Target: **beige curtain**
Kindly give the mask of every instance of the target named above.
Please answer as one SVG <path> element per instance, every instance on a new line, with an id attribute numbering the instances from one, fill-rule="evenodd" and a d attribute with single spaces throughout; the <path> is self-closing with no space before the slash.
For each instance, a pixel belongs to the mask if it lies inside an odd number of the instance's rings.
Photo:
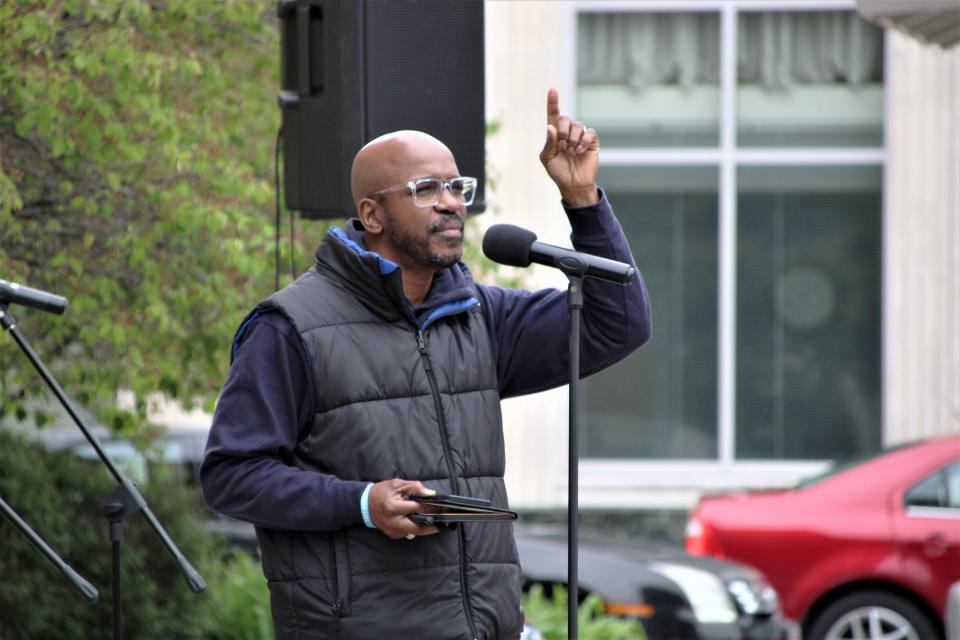
<path id="1" fill-rule="evenodd" d="M 758 84 L 769 91 L 788 91 L 793 85 L 844 83 L 854 87 L 870 82 L 882 81 L 882 29 L 863 21 L 855 12 L 817 12 L 789 13 L 741 13 L 738 19 L 737 73 L 740 84 Z M 719 80 L 719 16 L 714 14 L 581 14 L 578 27 L 578 70 L 580 83 L 622 83 L 639 92 L 653 83 L 689 87 L 698 84 L 717 84 Z"/>

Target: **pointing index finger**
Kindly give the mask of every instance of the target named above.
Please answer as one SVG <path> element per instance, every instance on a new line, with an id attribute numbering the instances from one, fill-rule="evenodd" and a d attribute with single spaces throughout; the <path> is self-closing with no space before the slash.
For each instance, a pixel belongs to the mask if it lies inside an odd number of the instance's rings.
<path id="1" fill-rule="evenodd" d="M 551 124 L 556 125 L 558 119 L 560 115 L 558 92 L 555 88 L 549 88 L 547 96 L 547 124 Z"/>

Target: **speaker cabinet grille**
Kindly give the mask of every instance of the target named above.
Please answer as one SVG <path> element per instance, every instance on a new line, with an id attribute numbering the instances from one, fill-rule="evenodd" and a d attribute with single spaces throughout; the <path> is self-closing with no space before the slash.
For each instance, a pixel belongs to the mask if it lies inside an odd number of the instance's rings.
<path id="1" fill-rule="evenodd" d="M 280 3 L 283 90 L 280 97 L 284 130 L 284 184 L 286 205 L 309 218 L 339 218 L 354 214 L 349 182 L 349 168 L 356 151 L 368 141 L 384 133 L 402 129 L 421 130 L 437 137 L 451 148 L 461 173 L 481 179 L 472 212 L 484 210 L 484 142 L 485 132 L 482 0 L 285 0 Z"/>

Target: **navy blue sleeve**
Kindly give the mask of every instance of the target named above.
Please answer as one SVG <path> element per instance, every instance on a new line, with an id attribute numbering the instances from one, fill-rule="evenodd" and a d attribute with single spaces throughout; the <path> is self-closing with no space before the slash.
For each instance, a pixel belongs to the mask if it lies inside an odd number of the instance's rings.
<path id="1" fill-rule="evenodd" d="M 568 350 L 569 316 L 566 290 L 546 289 L 533 292 L 482 286 L 477 287 L 497 358 L 501 397 L 505 398 L 552 388 L 569 382 Z M 581 317 L 581 377 L 594 373 L 627 356 L 649 339 L 652 329 L 650 300 L 642 276 L 638 270 L 634 281 L 626 287 L 586 277 L 583 282 L 584 304 Z M 571 240 L 575 250 L 636 265 L 625 236 L 602 190 L 600 203 L 587 207 L 566 209 L 572 231 Z"/>
<path id="2" fill-rule="evenodd" d="M 312 377 L 302 342 L 291 323 L 280 312 L 272 311 L 258 316 L 245 331 L 218 402 L 199 475 L 205 500 L 216 511 L 268 528 L 294 530 L 329 531 L 362 523 L 359 498 L 368 483 L 341 480 L 333 476 L 293 467 L 293 454 L 302 427 L 308 424 L 313 412 Z"/>

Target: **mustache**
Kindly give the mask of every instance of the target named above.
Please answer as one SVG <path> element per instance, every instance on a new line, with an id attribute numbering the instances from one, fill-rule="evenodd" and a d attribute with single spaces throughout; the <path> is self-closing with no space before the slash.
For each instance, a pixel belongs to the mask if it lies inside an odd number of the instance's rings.
<path id="1" fill-rule="evenodd" d="M 427 230 L 431 233 L 436 233 L 453 228 L 463 231 L 464 225 L 464 220 L 455 214 L 445 214 L 440 219 L 430 223 Z"/>

